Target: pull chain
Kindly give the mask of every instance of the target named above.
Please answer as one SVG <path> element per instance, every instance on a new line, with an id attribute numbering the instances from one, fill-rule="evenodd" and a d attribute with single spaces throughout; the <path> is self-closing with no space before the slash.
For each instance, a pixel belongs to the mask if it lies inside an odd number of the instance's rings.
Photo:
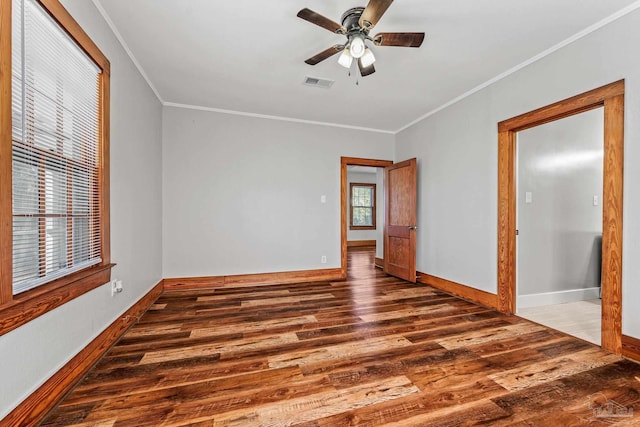
<path id="1" fill-rule="evenodd" d="M 351 69 L 349 69 L 348 72 L 348 77 L 351 77 Z M 359 86 L 359 78 L 357 78 L 356 81 L 356 86 Z"/>

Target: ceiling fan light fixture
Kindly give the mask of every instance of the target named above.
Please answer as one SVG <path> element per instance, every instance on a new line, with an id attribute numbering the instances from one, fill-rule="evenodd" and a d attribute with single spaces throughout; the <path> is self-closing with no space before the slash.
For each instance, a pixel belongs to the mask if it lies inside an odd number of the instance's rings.
<path id="1" fill-rule="evenodd" d="M 296 16 L 333 33 L 345 36 L 347 40 L 344 44 L 337 44 L 303 61 L 309 65 L 315 65 L 341 52 L 338 62 L 341 66 L 350 69 L 356 58 L 361 77 L 369 76 L 375 72 L 374 63 L 376 59 L 372 51 L 366 44 L 367 40 L 371 42 L 373 46 L 408 47 L 417 48 L 421 46 L 425 37 L 425 32 L 401 32 L 379 33 L 371 38 L 369 34 L 371 29 L 375 26 L 394 0 L 368 0 L 367 7 L 353 7 L 344 12 L 339 23 L 307 8 L 300 10 Z"/>
<path id="2" fill-rule="evenodd" d="M 364 39 L 359 35 L 354 35 L 351 39 L 349 48 L 351 55 L 354 58 L 359 59 L 364 55 L 366 46 L 365 47 Z"/>
<path id="3" fill-rule="evenodd" d="M 342 66 L 349 69 L 351 66 L 353 59 L 349 49 L 344 49 L 338 60 L 338 63 Z"/>
<path id="4" fill-rule="evenodd" d="M 367 47 L 366 46 L 364 53 L 360 59 L 362 66 L 366 68 L 367 67 L 372 66 L 375 61 L 375 57 L 371 49 Z"/>

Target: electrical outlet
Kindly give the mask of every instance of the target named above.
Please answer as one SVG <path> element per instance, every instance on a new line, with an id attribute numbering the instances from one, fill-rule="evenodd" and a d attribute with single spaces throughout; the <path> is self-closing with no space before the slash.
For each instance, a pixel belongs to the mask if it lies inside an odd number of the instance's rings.
<path id="1" fill-rule="evenodd" d="M 321 258 L 321 262 L 322 264 L 326 264 L 327 262 L 327 258 L 324 254 Z"/>
<path id="2" fill-rule="evenodd" d="M 123 284 L 122 280 L 117 280 L 115 279 L 110 281 L 111 295 L 112 297 L 119 293 L 123 292 Z"/>

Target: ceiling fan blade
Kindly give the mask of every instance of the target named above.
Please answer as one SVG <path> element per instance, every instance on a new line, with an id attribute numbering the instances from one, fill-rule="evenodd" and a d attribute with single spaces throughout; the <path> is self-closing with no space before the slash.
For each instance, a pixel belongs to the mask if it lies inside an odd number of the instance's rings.
<path id="1" fill-rule="evenodd" d="M 315 65 L 324 60 L 336 54 L 344 49 L 344 45 L 335 45 L 325 50 L 306 60 L 305 63 L 311 65 Z"/>
<path id="2" fill-rule="evenodd" d="M 359 21 L 359 25 L 363 28 L 369 30 L 374 27 L 382 16 L 386 11 L 393 1 L 394 0 L 370 0 L 368 4 L 362 14 Z"/>
<path id="3" fill-rule="evenodd" d="M 346 34 L 346 29 L 341 25 L 307 8 L 304 8 L 298 12 L 297 16 L 302 19 L 326 29 L 332 32 L 340 34 Z"/>
<path id="4" fill-rule="evenodd" d="M 362 77 L 365 77 L 374 73 L 375 73 L 375 68 L 373 64 L 367 67 L 363 67 L 361 58 L 359 59 L 358 60 L 358 66 Z"/>
<path id="5" fill-rule="evenodd" d="M 378 46 L 389 46 L 412 47 L 420 47 L 425 37 L 425 33 L 378 33 L 374 38 L 374 44 Z"/>

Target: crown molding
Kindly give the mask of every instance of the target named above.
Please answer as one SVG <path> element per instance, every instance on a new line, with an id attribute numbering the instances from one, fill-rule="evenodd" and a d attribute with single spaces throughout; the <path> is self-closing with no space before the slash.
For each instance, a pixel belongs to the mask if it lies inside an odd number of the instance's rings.
<path id="1" fill-rule="evenodd" d="M 574 42 L 627 15 L 640 8 L 640 0 L 639 0 L 590 26 L 568 38 L 525 61 L 513 67 L 491 79 L 479 85 L 431 111 L 423 115 L 392 133 L 397 134 L 407 129 L 433 115 L 499 81 L 536 62 L 544 58 Z"/>
<path id="2" fill-rule="evenodd" d="M 387 130 L 364 127 L 354 126 L 328 122 L 315 121 L 288 117 L 245 112 L 239 111 L 193 105 L 168 102 L 164 102 L 163 106 L 168 107 L 188 109 L 212 112 L 249 117 L 282 121 L 330 127 L 341 128 L 352 130 L 364 131 L 394 135 L 395 132 Z"/>
<path id="3" fill-rule="evenodd" d="M 154 93 L 162 105 L 164 101 L 156 88 L 151 81 L 143 68 L 128 46 L 124 39 L 108 14 L 100 2 L 100 0 L 92 0 L 93 3 L 125 51 L 143 78 Z"/>
<path id="4" fill-rule="evenodd" d="M 254 113 L 233 110 L 170 102 L 163 100 L 159 93 L 136 58 L 99 0 L 91 0 L 108 25 L 131 60 L 163 106 L 168 107 L 181 108 L 258 118 L 332 127 L 387 134 L 396 135 L 443 110 L 476 93 L 538 61 L 571 44 L 640 8 L 640 0 L 601 20 L 568 38 L 485 82 L 471 89 L 417 118 L 409 123 L 394 131 L 333 123 Z"/>

